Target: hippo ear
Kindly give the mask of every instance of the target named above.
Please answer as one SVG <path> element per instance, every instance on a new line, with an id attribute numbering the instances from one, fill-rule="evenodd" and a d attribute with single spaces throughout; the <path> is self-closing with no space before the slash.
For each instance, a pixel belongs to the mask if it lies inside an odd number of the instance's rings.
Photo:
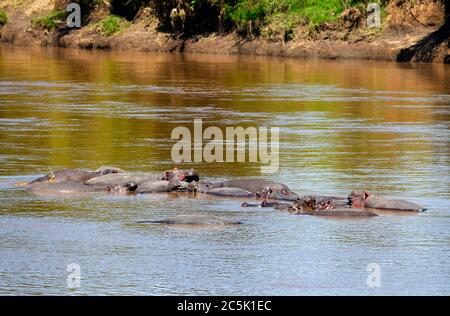
<path id="1" fill-rule="evenodd" d="M 372 194 L 370 192 L 366 191 L 364 191 L 364 199 L 366 199 Z"/>

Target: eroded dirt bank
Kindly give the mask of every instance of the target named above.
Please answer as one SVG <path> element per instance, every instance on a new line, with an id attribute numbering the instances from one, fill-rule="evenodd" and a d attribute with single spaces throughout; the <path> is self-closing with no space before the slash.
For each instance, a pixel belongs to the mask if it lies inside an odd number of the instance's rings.
<path id="1" fill-rule="evenodd" d="M 299 26 L 293 29 L 289 35 L 272 32 L 256 35 L 248 34 L 244 36 L 235 30 L 224 32 L 212 32 L 201 34 L 189 34 L 161 28 L 161 24 L 152 8 L 148 7 L 141 8 L 131 20 L 119 31 L 109 36 L 100 31 L 98 25 L 99 21 L 111 13 L 111 8 L 102 1 L 84 16 L 82 28 L 69 28 L 61 21 L 53 28 L 32 25 L 33 18 L 47 15 L 55 10 L 65 6 L 67 1 L 49 0 L 24 0 L 20 2 L 8 0 L 1 0 L 0 9 L 6 12 L 9 21 L 0 28 L 0 41 L 5 44 L 29 46 L 51 46 L 111 49 L 165 52 L 176 52 L 265 55 L 293 57 L 306 57 L 358 59 L 449 63 L 450 58 L 448 26 L 448 5 L 446 1 L 434 0 L 418 0 L 414 2 L 399 0 L 389 1 L 382 19 L 382 28 L 368 28 L 366 24 L 366 13 L 350 9 L 343 12 L 336 23 L 324 25 L 312 32 L 305 26 Z"/>

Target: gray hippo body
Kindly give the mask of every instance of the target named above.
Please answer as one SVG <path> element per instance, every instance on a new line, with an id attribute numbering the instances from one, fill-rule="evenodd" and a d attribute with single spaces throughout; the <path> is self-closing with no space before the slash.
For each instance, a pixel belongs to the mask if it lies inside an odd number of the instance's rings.
<path id="1" fill-rule="evenodd" d="M 81 183 L 71 182 L 58 182 L 54 183 L 50 182 L 36 182 L 29 185 L 28 188 L 30 191 L 35 193 L 62 194 L 85 193 L 102 191 L 102 189 L 93 186 L 89 186 Z"/>
<path id="2" fill-rule="evenodd" d="M 156 181 L 147 181 L 140 184 L 138 186 L 136 193 L 140 194 L 151 193 L 157 193 L 168 192 L 169 190 L 169 183 L 171 182 L 164 180 L 158 180 Z"/>
<path id="3" fill-rule="evenodd" d="M 181 170 L 174 168 L 175 169 L 163 172 L 131 172 L 111 173 L 99 176 L 88 180 L 85 184 L 92 185 L 123 185 L 130 182 L 134 182 L 139 186 L 146 182 L 169 181 L 173 182 L 178 181 L 189 182 L 194 181 L 198 181 L 199 177 L 197 172 L 193 169 Z"/>
<path id="4" fill-rule="evenodd" d="M 351 208 L 370 208 L 384 210 L 398 211 L 419 212 L 425 211 L 426 209 L 414 203 L 403 200 L 397 199 L 386 199 L 380 196 L 374 195 L 367 191 L 363 190 L 354 190 L 349 194 L 348 199 Z"/>
<path id="5" fill-rule="evenodd" d="M 109 185 L 107 184 L 100 184 L 88 185 L 85 183 L 104 174 L 115 174 L 122 171 L 121 169 L 110 167 L 101 167 L 95 171 L 90 171 L 79 169 L 63 169 L 51 172 L 45 176 L 36 179 L 26 184 L 26 186 L 31 192 L 39 194 L 75 194 L 95 192 L 118 193 L 132 193 L 137 187 L 137 185 L 131 181 L 126 183 Z"/>
<path id="6" fill-rule="evenodd" d="M 85 170 L 77 169 L 62 169 L 50 173 L 44 176 L 38 178 L 28 183 L 31 184 L 42 182 L 71 182 L 82 183 L 99 176 L 99 174 L 95 172 Z"/>
<path id="7" fill-rule="evenodd" d="M 105 166 L 101 166 L 97 170 L 93 171 L 95 172 L 99 175 L 104 175 L 114 173 L 125 173 L 125 171 L 119 168 L 115 167 Z"/>
<path id="8" fill-rule="evenodd" d="M 145 182 L 154 181 L 159 181 L 163 179 L 164 175 L 163 173 L 157 173 L 135 172 L 126 172 L 124 173 L 112 173 L 95 177 L 96 178 L 92 178 L 85 182 L 88 185 L 124 185 L 132 181 L 138 185 L 138 186 Z"/>
<path id="9" fill-rule="evenodd" d="M 90 171 L 81 169 L 73 169 L 67 168 L 59 170 L 52 171 L 46 175 L 33 180 L 27 184 L 32 184 L 42 182 L 70 182 L 83 183 L 97 177 L 107 174 L 120 173 L 125 171 L 118 168 L 105 166 L 103 166 L 94 171 Z"/>
<path id="10" fill-rule="evenodd" d="M 189 226 L 226 226 L 239 225 L 243 223 L 235 220 L 230 220 L 212 216 L 188 215 L 181 215 L 159 220 L 149 221 L 140 221 L 136 223 L 141 224 L 159 224 L 168 225 Z"/>
<path id="11" fill-rule="evenodd" d="M 232 188 L 225 187 L 221 188 L 215 188 L 211 189 L 205 193 L 207 194 L 215 196 L 242 197 L 244 198 L 255 197 L 256 195 L 249 191 L 243 189 L 237 188 Z"/>
<path id="12" fill-rule="evenodd" d="M 187 182 L 174 179 L 170 181 L 167 180 L 147 181 L 140 184 L 138 186 L 136 193 L 140 194 L 151 193 L 175 192 L 194 192 L 194 186 Z"/>
<path id="13" fill-rule="evenodd" d="M 82 183 L 70 182 L 37 182 L 32 184 L 27 187 L 31 192 L 39 194 L 77 194 L 98 192 L 113 193 L 131 193 L 138 187 L 132 183 L 122 186 L 118 185 L 112 186 L 107 186 L 87 185 Z"/>
<path id="14" fill-rule="evenodd" d="M 298 198 L 297 194 L 293 192 L 284 184 L 268 180 L 260 179 L 235 179 L 221 182 L 204 182 L 200 181 L 198 184 L 197 191 L 201 193 L 223 196 L 258 197 L 270 197 L 271 199 L 284 200 L 290 200 L 294 201 Z"/>
<path id="15" fill-rule="evenodd" d="M 223 187 L 221 182 L 210 182 L 200 181 L 195 185 L 195 190 L 197 193 L 201 193 L 215 196 L 232 197 L 254 197 L 257 195 L 247 190 L 235 187 Z"/>
<path id="16" fill-rule="evenodd" d="M 101 185 L 89 185 L 81 183 L 73 182 L 38 182 L 31 184 L 27 187 L 31 192 L 41 194 L 76 194 L 96 192 L 113 193 L 124 193 L 122 194 L 133 193 L 136 189 L 138 186 L 131 182 L 124 185 L 105 186 Z"/>
<path id="17" fill-rule="evenodd" d="M 241 207 L 261 207 L 265 208 L 270 207 L 279 210 L 287 211 L 293 214 L 300 215 L 322 216 L 327 217 L 374 217 L 378 215 L 372 212 L 371 212 L 352 209 L 347 207 L 339 208 L 332 208 L 328 209 L 326 208 L 320 209 L 321 206 L 317 206 L 305 208 L 304 206 L 300 206 L 299 202 L 292 204 L 276 202 L 263 201 L 261 204 L 255 203 L 248 203 L 246 202 L 242 203 Z M 322 203 L 322 201 L 318 203 Z"/>
<path id="18" fill-rule="evenodd" d="M 378 215 L 372 212 L 367 211 L 351 210 L 347 208 L 343 209 L 323 210 L 320 210 L 312 212 L 300 213 L 302 212 L 296 213 L 293 214 L 304 215 L 316 216 L 323 217 L 337 217 L 342 218 L 355 217 L 359 218 L 364 217 L 374 217 L 378 216 Z"/>

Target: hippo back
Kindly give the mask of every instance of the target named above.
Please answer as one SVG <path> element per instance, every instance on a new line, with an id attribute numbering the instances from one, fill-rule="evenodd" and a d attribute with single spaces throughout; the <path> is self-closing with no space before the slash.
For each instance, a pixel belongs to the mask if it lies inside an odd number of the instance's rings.
<path id="1" fill-rule="evenodd" d="M 124 185 L 130 182 L 135 182 L 138 186 L 143 183 L 149 181 L 158 181 L 164 178 L 164 174 L 160 173 L 154 173 L 136 172 L 134 173 L 112 173 L 96 177 L 86 181 L 86 184 L 91 185 Z"/>
<path id="2" fill-rule="evenodd" d="M 222 184 L 223 187 L 233 187 L 243 189 L 249 191 L 253 193 L 257 193 L 269 188 L 273 190 L 281 190 L 290 191 L 290 189 L 284 184 L 268 180 L 260 179 L 234 179 L 232 180 L 224 181 Z"/>
<path id="3" fill-rule="evenodd" d="M 33 184 L 35 183 L 52 181 L 55 182 L 73 182 L 82 183 L 91 179 L 98 176 L 98 174 L 94 172 L 78 169 L 62 169 L 50 173 L 42 177 L 40 177 L 30 182 L 29 184 Z"/>
<path id="4" fill-rule="evenodd" d="M 391 210 L 406 211 L 417 212 L 426 210 L 420 206 L 414 203 L 403 200 L 397 199 L 388 200 L 383 198 L 383 197 L 371 195 L 366 199 L 365 203 L 365 207 L 369 208 L 382 209 Z"/>

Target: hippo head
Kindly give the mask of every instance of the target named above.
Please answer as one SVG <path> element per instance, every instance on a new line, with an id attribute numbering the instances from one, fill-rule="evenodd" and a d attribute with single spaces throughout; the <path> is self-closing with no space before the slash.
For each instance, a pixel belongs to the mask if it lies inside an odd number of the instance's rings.
<path id="1" fill-rule="evenodd" d="M 349 205 L 352 207 L 359 208 L 364 208 L 366 204 L 366 199 L 371 195 L 370 192 L 363 190 L 352 190 L 348 196 Z"/>
<path id="2" fill-rule="evenodd" d="M 169 181 L 168 187 L 168 191 L 171 192 L 195 192 L 197 186 L 195 181 L 191 182 L 188 182 L 176 179 L 173 179 Z"/>
<path id="3" fill-rule="evenodd" d="M 108 193 L 129 193 L 133 192 L 137 189 L 138 185 L 133 181 L 127 183 L 124 185 L 119 185 L 107 186 L 104 190 Z"/>
<path id="4" fill-rule="evenodd" d="M 206 193 L 212 189 L 214 189 L 220 187 L 220 184 L 218 184 L 211 182 L 203 181 L 199 181 L 201 182 L 198 182 L 196 187 L 196 191 L 202 193 Z"/>
<path id="5" fill-rule="evenodd" d="M 257 191 L 257 196 L 261 198 L 267 199 L 268 198 L 272 199 L 281 200 L 294 201 L 298 199 L 299 197 L 296 193 L 291 191 L 288 189 L 273 189 L 269 187 L 266 187 L 258 192 Z"/>
<path id="6" fill-rule="evenodd" d="M 119 168 L 106 166 L 103 166 L 94 171 L 94 172 L 100 175 L 104 175 L 116 173 L 124 173 L 125 171 Z"/>
<path id="7" fill-rule="evenodd" d="M 163 180 L 171 181 L 176 179 L 181 181 L 190 182 L 195 181 L 199 181 L 199 176 L 198 172 L 193 169 L 181 169 L 176 168 L 167 171 L 166 170 L 165 175 Z"/>

